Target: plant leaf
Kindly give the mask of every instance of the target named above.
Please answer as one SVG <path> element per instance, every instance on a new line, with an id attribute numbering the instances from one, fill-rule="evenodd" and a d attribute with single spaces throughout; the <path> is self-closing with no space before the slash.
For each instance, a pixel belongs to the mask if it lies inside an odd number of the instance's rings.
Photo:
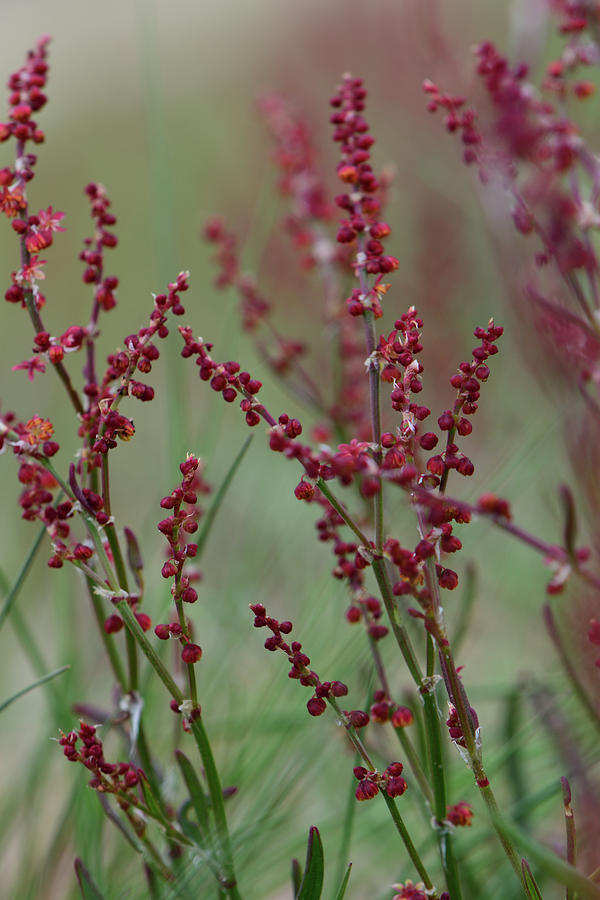
<path id="1" fill-rule="evenodd" d="M 299 892 L 302 879 L 302 870 L 299 862 L 296 858 L 292 859 L 291 869 L 293 890 L 294 894 L 294 898 L 297 898 Z"/>
<path id="2" fill-rule="evenodd" d="M 77 858 L 74 863 L 75 870 L 81 895 L 85 900 L 105 900 L 104 896 L 96 885 L 87 869 L 81 859 Z"/>
<path id="3" fill-rule="evenodd" d="M 212 503 L 202 521 L 202 525 L 198 534 L 196 542 L 198 548 L 196 556 L 196 561 L 200 558 L 214 521 L 216 516 L 237 470 L 254 436 L 250 435 L 245 441 L 226 474 L 215 495 Z"/>
<path id="4" fill-rule="evenodd" d="M 209 829 L 209 816 L 208 807 L 205 794 L 192 763 L 188 758 L 181 750 L 177 749 L 175 752 L 176 759 L 179 766 L 189 794 L 190 800 L 195 812 L 198 825 L 201 833 L 204 838 L 208 835 Z"/>
<path id="5" fill-rule="evenodd" d="M 152 788 L 146 779 L 146 777 L 141 777 L 139 781 L 145 802 L 151 815 L 159 822 L 164 822 L 164 814 L 160 804 L 154 795 Z"/>
<path id="6" fill-rule="evenodd" d="M 13 702 L 30 691 L 70 669 L 70 665 L 66 665 L 52 672 L 51 672 L 22 689 L 0 704 L 0 713 Z"/>
<path id="7" fill-rule="evenodd" d="M 322 843 L 318 829 L 313 825 L 309 831 L 307 850 L 306 862 L 302 880 L 297 896 L 297 900 L 319 900 L 322 890 L 324 875 L 324 856 Z"/>
<path id="8" fill-rule="evenodd" d="M 46 533 L 46 527 L 42 526 L 31 547 L 25 559 L 16 579 L 5 598 L 4 602 L 0 610 L 0 629 L 10 612 L 11 607 L 15 601 L 31 567 L 42 540 Z"/>
<path id="9" fill-rule="evenodd" d="M 523 858 L 521 861 L 521 865 L 525 889 L 528 897 L 532 900 L 544 900 L 529 866 L 528 862 Z"/>
<path id="10" fill-rule="evenodd" d="M 343 900 L 349 880 L 350 875 L 352 867 L 352 863 L 349 863 L 343 880 L 337 893 L 334 900 Z"/>
<path id="11" fill-rule="evenodd" d="M 600 888 L 569 864 L 545 847 L 540 844 L 513 824 L 498 814 L 494 814 L 492 817 L 500 832 L 507 836 L 516 844 L 525 847 L 528 856 L 532 858 L 543 872 L 565 886 L 580 894 L 586 900 L 600 900 Z"/>

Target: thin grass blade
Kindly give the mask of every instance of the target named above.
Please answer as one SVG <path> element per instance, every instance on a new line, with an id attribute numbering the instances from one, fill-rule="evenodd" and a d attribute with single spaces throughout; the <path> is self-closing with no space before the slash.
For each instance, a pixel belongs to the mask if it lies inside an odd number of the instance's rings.
<path id="1" fill-rule="evenodd" d="M 22 689 L 0 704 L 0 713 L 16 700 L 37 687 L 47 682 L 68 670 L 69 670 L 70 666 L 66 665 L 52 672 L 51 672 Z"/>

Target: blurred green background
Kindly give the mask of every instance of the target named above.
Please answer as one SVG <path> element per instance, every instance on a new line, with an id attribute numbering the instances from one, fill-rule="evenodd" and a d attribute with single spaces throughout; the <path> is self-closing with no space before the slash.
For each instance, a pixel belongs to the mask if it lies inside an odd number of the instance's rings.
<path id="1" fill-rule="evenodd" d="M 394 230 L 388 247 L 402 262 L 386 301 L 387 324 L 414 302 L 424 319 L 425 402 L 438 414 L 452 401 L 447 379 L 473 346 L 472 330 L 492 316 L 506 328 L 468 450 L 477 467 L 474 478 L 451 489 L 469 501 L 488 489 L 511 499 L 517 521 L 551 542 L 560 538 L 557 484 L 572 477 L 562 443 L 565 423 L 556 391 L 540 388 L 522 358 L 523 321 L 510 299 L 471 174 L 460 163 L 460 148 L 426 112 L 421 86 L 424 77 L 438 79 L 453 91 L 474 90 L 470 46 L 486 36 L 539 62 L 547 34 L 541 4 L 369 0 L 220 2 L 29 2 L 2 5 L 1 54 L 3 78 L 20 66 L 27 48 L 43 33 L 51 33 L 49 103 L 39 120 L 46 133 L 30 194 L 31 207 L 64 210 L 67 230 L 47 253 L 45 326 L 55 335 L 88 319 L 90 300 L 77 257 L 90 225 L 83 187 L 93 179 L 105 184 L 118 220 L 119 247 L 106 255 L 106 271 L 119 277 L 118 308 L 101 319 L 103 353 L 110 352 L 148 319 L 152 297 L 183 268 L 192 271 L 184 322 L 215 345 L 216 358 L 236 358 L 265 384 L 265 403 L 311 423 L 311 417 L 276 385 L 250 340 L 240 334 L 235 296 L 216 292 L 200 230 L 208 214 L 223 213 L 245 240 L 243 260 L 278 307 L 276 320 L 286 334 L 317 335 L 316 367 L 325 342 L 320 332 L 318 288 L 271 237 L 286 210 L 276 193 L 269 141 L 253 103 L 264 90 L 287 91 L 307 114 L 331 171 L 336 160 L 328 125 L 328 98 L 345 70 L 363 77 L 370 92 L 368 119 L 376 138 L 374 165 L 393 164 L 397 172 L 388 215 Z M 289 898 L 289 860 L 303 857 L 309 825 L 319 824 L 332 870 L 328 888 L 332 897 L 353 760 L 332 720 L 307 717 L 303 691 L 287 679 L 285 660 L 263 652 L 263 634 L 253 631 L 247 603 L 263 601 L 274 615 L 291 619 L 320 676 L 348 681 L 353 707 L 365 705 L 370 685 L 368 654 L 360 633 L 344 624 L 345 589 L 330 578 L 331 555 L 314 537 L 314 511 L 292 497 L 299 472 L 268 449 L 260 426 L 211 536 L 198 603 L 191 611 L 205 655 L 198 670 L 203 711 L 224 782 L 240 787 L 229 805 L 244 898 Z M 31 654 L 39 647 L 41 672 L 69 663 L 70 673 L 9 707 L 0 726 L 0 880 L 10 898 L 75 898 L 72 857 L 81 855 L 110 899 L 144 897 L 140 868 L 102 812 L 82 773 L 67 765 L 52 738 L 75 725 L 74 703 L 112 709 L 112 684 L 81 585 L 67 570 L 49 571 L 45 545 L 17 603 L 31 636 L 9 619 L 0 638 L 0 700 L 36 678 Z M 247 434 L 241 416 L 195 378 L 195 367 L 181 362 L 175 334 L 148 379 L 158 392 L 153 404 L 130 406 L 138 434 L 114 454 L 111 470 L 116 521 L 137 531 L 146 561 L 147 611 L 160 622 L 171 599 L 159 575 L 162 539 L 156 530 L 160 498 L 178 482 L 178 463 L 188 449 L 206 458 L 206 478 L 218 485 Z M 470 560 L 477 566 L 476 602 L 470 631 L 459 662 L 491 748 L 486 758 L 506 801 L 515 802 L 501 723 L 515 682 L 536 678 L 560 692 L 540 614 L 547 574 L 539 558 L 482 523 L 464 531 L 461 576 Z M 2 405 L 25 419 L 36 413 L 52 418 L 62 449 L 56 464 L 66 467 L 77 444 L 71 417 L 52 372 L 32 383 L 9 368 L 30 355 L 31 329 L 24 311 L 4 303 L 0 332 Z M 349 897 L 390 897 L 389 884 L 412 873 L 382 810 L 375 802 L 356 809 L 350 857 L 355 862 Z M 532 704 L 525 706 L 517 741 L 526 761 L 530 794 L 549 795 L 551 803 L 537 809 L 540 837 L 560 841 L 560 809 L 554 753 Z M 6 583 L 12 583 L 36 530 L 19 518 L 15 461 L 6 453 L 0 466 L 2 504 L 0 566 Z M 173 718 L 159 686 L 146 696 L 149 731 L 178 798 L 172 760 Z M 467 833 L 458 836 L 477 871 L 489 871 L 488 899 L 514 896 L 503 866 L 492 868 L 495 846 Z M 0 269 L 6 285 L 17 262 L 17 240 L 5 221 L 0 238 Z M 482 819 L 465 767 L 455 762 L 451 800 L 469 799 Z M 410 543 L 414 528 L 398 497 L 390 506 L 390 528 Z M 386 645 L 398 700 L 409 683 Z M 399 751 L 374 732 L 380 759 L 392 759 Z M 446 599 L 450 622 L 460 606 L 459 590 Z M 419 830 L 418 812 L 407 795 L 407 821 Z M 198 880 L 197 897 L 214 896 L 198 872 L 189 875 Z M 73 356 L 66 360 L 76 379 L 82 362 Z M 426 856 L 435 867 L 435 849 L 423 838 Z M 115 756 L 126 752 L 111 736 Z"/>

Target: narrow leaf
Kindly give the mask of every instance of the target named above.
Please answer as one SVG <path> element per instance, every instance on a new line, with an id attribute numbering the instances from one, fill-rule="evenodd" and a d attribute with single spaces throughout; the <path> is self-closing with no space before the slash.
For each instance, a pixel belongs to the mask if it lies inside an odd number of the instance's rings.
<path id="1" fill-rule="evenodd" d="M 586 900 L 600 900 L 600 888 L 569 864 L 504 818 L 498 815 L 491 816 L 499 831 L 516 844 L 524 847 L 529 857 L 533 859 L 543 872 L 565 886 L 580 894 Z"/>
<path id="2" fill-rule="evenodd" d="M 177 814 L 177 820 L 184 835 L 200 848 L 204 848 L 204 841 L 200 830 L 196 822 L 189 819 L 188 814 L 194 811 L 192 801 L 188 799 L 182 805 Z"/>
<path id="3" fill-rule="evenodd" d="M 349 880 L 351 872 L 352 867 L 352 863 L 349 863 L 344 878 L 336 895 L 334 900 L 343 900 Z"/>
<path id="4" fill-rule="evenodd" d="M 75 870 L 81 895 L 84 900 L 105 900 L 104 896 L 96 885 L 91 876 L 81 859 L 77 858 L 74 863 Z"/>
<path id="5" fill-rule="evenodd" d="M 208 807 L 205 794 L 192 763 L 184 753 L 180 750 L 176 750 L 175 755 L 188 791 L 189 796 L 196 815 L 198 825 L 204 837 L 208 836 L 209 828 L 209 818 Z"/>
<path id="6" fill-rule="evenodd" d="M 503 730 L 503 740 L 505 747 L 510 748 L 507 753 L 505 761 L 510 789 L 515 803 L 521 798 L 527 796 L 526 785 L 527 781 L 524 769 L 524 762 L 522 748 L 518 740 L 518 735 L 521 727 L 522 711 L 522 695 L 518 686 L 511 690 L 505 700 L 505 708 Z M 520 825 L 524 825 L 526 820 L 526 814 L 524 810 L 516 820 Z"/>
<path id="7" fill-rule="evenodd" d="M 292 861 L 291 868 L 293 891 L 293 895 L 296 900 L 299 892 L 302 879 L 302 870 L 299 862 L 295 857 Z"/>
<path id="8" fill-rule="evenodd" d="M 215 518 L 229 488 L 235 474 L 252 440 L 252 434 L 245 441 L 230 467 L 219 487 L 215 495 L 211 505 L 202 521 L 202 525 L 198 534 L 196 542 L 198 547 L 196 557 L 196 561 L 200 558 L 205 544 L 207 540 Z"/>
<path id="9" fill-rule="evenodd" d="M 571 790 L 569 782 L 566 777 L 561 777 L 561 783 L 562 787 L 566 837 L 566 857 L 568 862 L 574 866 L 576 862 L 576 833 L 574 816 L 571 801 Z M 567 888 L 566 895 L 566 900 L 572 900 L 572 894 L 569 888 Z"/>
<path id="10" fill-rule="evenodd" d="M 135 851 L 136 853 L 143 854 L 143 847 L 139 842 L 137 836 L 128 828 L 117 814 L 111 807 L 106 795 L 99 793 L 97 795 L 101 806 L 106 816 L 117 828 Z"/>
<path id="11" fill-rule="evenodd" d="M 160 804 L 155 797 L 150 784 L 147 782 L 146 777 L 141 777 L 139 781 L 146 805 L 150 813 L 154 819 L 160 822 L 164 822 L 164 814 Z"/>
<path id="12" fill-rule="evenodd" d="M 525 890 L 530 900 L 543 900 L 542 895 L 529 866 L 528 862 L 523 858 L 521 861 L 521 865 Z"/>
<path id="13" fill-rule="evenodd" d="M 319 900 L 322 890 L 324 875 L 324 856 L 322 843 L 318 829 L 313 825 L 309 831 L 309 836 L 308 840 L 306 862 L 302 880 L 297 896 L 297 900 Z"/>
<path id="14" fill-rule="evenodd" d="M 15 581 L 5 598 L 4 602 L 0 610 L 0 628 L 2 627 L 12 607 L 31 567 L 35 557 L 43 538 L 46 533 L 46 529 L 44 525 L 38 533 L 26 557 Z"/>
<path id="15" fill-rule="evenodd" d="M 68 664 L 64 666 L 51 672 L 22 689 L 0 704 L 0 713 L 13 702 L 35 688 L 45 683 L 71 668 Z"/>

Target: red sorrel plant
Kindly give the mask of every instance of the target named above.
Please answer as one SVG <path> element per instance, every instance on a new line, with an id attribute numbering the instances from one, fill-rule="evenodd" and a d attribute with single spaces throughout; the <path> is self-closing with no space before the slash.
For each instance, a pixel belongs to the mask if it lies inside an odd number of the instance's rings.
<path id="1" fill-rule="evenodd" d="M 354 801 L 346 814 L 334 795 L 326 800 L 346 820 L 336 876 L 327 886 L 331 896 L 344 897 L 349 881 L 355 801 L 378 803 L 397 841 L 392 860 L 399 883 L 378 885 L 396 898 L 552 897 L 600 897 L 592 837 L 575 831 L 579 810 L 598 802 L 588 733 L 600 726 L 599 713 L 550 606 L 544 619 L 586 717 L 579 742 L 566 708 L 546 717 L 564 759 L 551 797 L 556 809 L 564 809 L 566 828 L 561 846 L 549 848 L 534 814 L 542 801 L 525 783 L 518 730 L 510 724 L 504 758 L 518 803 L 506 799 L 503 768 L 480 721 L 457 630 L 463 582 L 452 561 L 473 529 L 505 531 L 539 553 L 551 570 L 548 592 L 555 595 L 572 578 L 596 604 L 600 580 L 588 549 L 576 542 L 574 497 L 564 487 L 565 527 L 562 541 L 550 544 L 514 522 L 509 501 L 480 486 L 476 503 L 461 498 L 463 479 L 477 478 L 468 445 L 484 386 L 501 358 L 503 328 L 492 319 L 474 328 L 474 346 L 456 351 L 456 369 L 448 374 L 447 397 L 434 412 L 422 402 L 426 324 L 413 304 L 404 311 L 393 298 L 398 266 L 386 213 L 390 183 L 373 169 L 371 132 L 366 117 L 366 90 L 361 79 L 345 74 L 330 103 L 340 193 L 331 198 L 308 127 L 285 98 L 273 94 L 258 104 L 274 141 L 280 191 L 291 204 L 284 226 L 322 289 L 329 342 L 325 361 L 300 339 L 284 336 L 257 279 L 242 271 L 236 234 L 219 218 L 206 223 L 205 238 L 215 246 L 219 287 L 233 286 L 241 298 L 242 328 L 255 334 L 265 367 L 288 386 L 294 407 L 274 414 L 262 383 L 234 360 L 221 360 L 189 324 L 179 326 L 182 358 L 194 360 L 200 378 L 229 404 L 238 403 L 248 427 L 266 426 L 269 449 L 291 461 L 294 497 L 316 511 L 318 539 L 333 550 L 340 629 L 330 640 L 342 643 L 350 625 L 363 628 L 370 672 L 356 666 L 348 684 L 333 671 L 322 681 L 310 659 L 310 634 L 297 641 L 293 622 L 273 616 L 260 579 L 244 585 L 256 629 L 267 629 L 266 650 L 287 656 L 288 677 L 308 689 L 307 712 L 313 719 L 329 712 L 346 737 L 344 750 L 335 744 L 327 721 L 306 725 L 347 770 Z M 88 769 L 102 808 L 143 862 L 146 897 L 261 896 L 262 886 L 245 882 L 243 834 L 236 835 L 234 793 L 243 799 L 247 785 L 223 789 L 203 714 L 204 617 L 196 616 L 200 560 L 217 512 L 247 445 L 235 457 L 206 515 L 198 496 L 211 493 L 200 458 L 191 452 L 179 465 L 181 479 L 170 492 L 157 488 L 157 528 L 166 541 L 165 558 L 152 566 L 173 601 L 154 628 L 148 611 L 149 575 L 135 532 L 124 521 L 111 490 L 111 463 L 122 442 L 138 442 L 131 407 L 154 400 L 151 373 L 189 287 L 189 272 L 180 273 L 152 302 L 146 322 L 101 364 L 99 351 L 100 323 L 117 304 L 118 278 L 106 274 L 105 252 L 116 245 L 116 221 L 104 187 L 94 183 L 85 188 L 95 229 L 80 255 L 91 297 L 89 319 L 54 337 L 46 325 L 45 258 L 64 219 L 52 206 L 33 214 L 31 186 L 37 158 L 30 150 L 45 139 L 36 119 L 46 100 L 48 38 L 42 38 L 9 82 L 9 114 L 0 135 L 15 157 L 0 173 L 0 205 L 17 237 L 20 257 L 4 297 L 28 313 L 34 329 L 32 356 L 17 365 L 32 381 L 53 367 L 62 382 L 80 447 L 74 461 L 63 460 L 52 421 L 35 409 L 0 416 L 1 444 L 16 458 L 22 515 L 51 539 L 50 568 L 78 568 L 118 694 L 118 717 L 78 702 L 79 724 L 56 722 L 65 758 Z M 462 132 L 468 164 L 478 164 L 484 182 L 496 172 L 514 200 L 516 226 L 543 239 L 539 259 L 572 293 L 580 312 L 569 312 L 531 282 L 528 295 L 567 343 L 585 335 L 588 352 L 576 379 L 594 413 L 597 263 L 590 230 L 597 216 L 596 161 L 567 119 L 525 85 L 525 69 L 513 69 L 489 43 L 477 55 L 499 119 L 488 140 L 464 101 L 427 82 L 431 110 L 445 109 L 447 129 Z M 597 19 L 585 4 L 558 4 L 570 46 L 549 76 L 561 103 L 569 91 L 566 69 L 594 62 Z M 294 896 L 306 900 L 322 896 L 325 859 L 319 831 L 311 827 L 305 868 L 292 866 Z M 162 732 L 176 722 L 177 801 L 168 783 L 152 729 Z M 0 619 L 17 614 L 16 598 L 36 550 L 32 551 L 7 595 Z M 75 862 L 82 896 L 103 896 L 94 881 L 107 879 Z M 472 863 L 467 826 L 488 853 L 488 870 Z M 144 709 L 152 681 L 163 690 L 156 725 Z M 544 689 L 516 684 L 511 710 L 530 697 L 543 702 Z M 295 412 L 301 402 L 315 422 L 309 439 Z M 577 164 L 591 180 L 590 199 L 582 202 Z M 523 186 L 517 175 L 521 160 L 533 170 Z M 598 645 L 599 620 L 591 619 L 588 637 Z M 254 845 L 270 866 L 270 848 L 260 839 Z M 590 96 L 589 83 L 576 82 L 574 96 Z M 124 738 L 118 751 L 107 748 L 118 728 Z M 394 520 L 399 498 L 408 515 L 403 524 Z M 67 355 L 84 357 L 81 379 Z M 582 864 L 576 857 L 576 834 L 583 847 Z"/>

